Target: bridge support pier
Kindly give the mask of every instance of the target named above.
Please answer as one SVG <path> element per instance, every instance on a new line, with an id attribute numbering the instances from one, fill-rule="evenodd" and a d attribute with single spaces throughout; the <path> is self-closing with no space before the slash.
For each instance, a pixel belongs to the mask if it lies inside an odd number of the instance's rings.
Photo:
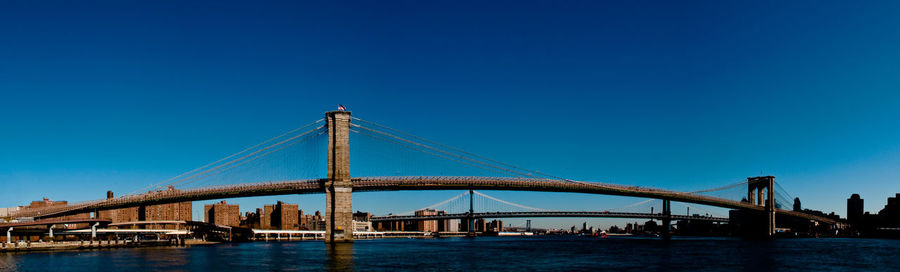
<path id="1" fill-rule="evenodd" d="M 664 239 L 669 239 L 671 236 L 671 203 L 669 199 L 664 199 L 662 206 L 663 212 L 662 227 L 661 234 Z"/>
<path id="2" fill-rule="evenodd" d="M 328 177 L 323 185 L 326 197 L 326 231 L 324 241 L 328 243 L 345 242 L 353 242 L 352 205 L 352 184 L 349 167 L 349 134 L 351 113 L 347 111 L 335 111 L 325 113 L 329 138 L 328 153 Z"/>
<path id="3" fill-rule="evenodd" d="M 11 232 L 12 232 L 14 228 L 13 227 L 9 227 L 7 231 L 6 238 L 7 243 L 12 243 Z"/>

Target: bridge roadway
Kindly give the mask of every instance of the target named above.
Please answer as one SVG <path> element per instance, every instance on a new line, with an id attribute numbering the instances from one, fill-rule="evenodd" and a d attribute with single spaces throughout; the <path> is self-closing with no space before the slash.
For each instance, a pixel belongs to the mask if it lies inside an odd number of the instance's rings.
<path id="1" fill-rule="evenodd" d="M 423 190 L 493 190 L 559 192 L 598 194 L 663 199 L 674 201 L 707 205 L 725 208 L 758 211 L 764 211 L 764 207 L 749 203 L 691 193 L 636 186 L 627 186 L 603 183 L 531 178 L 473 177 L 435 176 L 411 176 L 407 177 L 358 177 L 352 179 L 353 192 L 390 191 Z M 37 210 L 27 210 L 17 213 L 16 217 L 27 217 L 44 218 L 104 210 L 158 204 L 243 197 L 278 195 L 323 193 L 326 179 L 308 179 L 202 187 L 180 190 L 158 191 L 109 199 L 96 200 L 59 207 L 53 207 Z M 782 209 L 778 209 L 775 213 L 827 223 L 835 223 L 832 219 Z"/>
<path id="2" fill-rule="evenodd" d="M 614 212 L 580 211 L 533 211 L 531 212 L 501 212 L 473 213 L 471 218 L 514 218 L 555 217 L 573 217 L 584 218 L 589 217 L 612 218 L 637 218 L 656 219 L 661 220 L 667 217 L 662 214 Z M 431 220 L 454 219 L 464 219 L 469 218 L 468 213 L 457 213 L 453 214 L 431 215 L 418 216 L 414 215 L 404 216 L 385 216 L 371 217 L 370 221 L 376 222 L 383 221 L 410 221 Z M 671 220 L 694 220 L 720 222 L 729 222 L 728 218 L 700 216 L 670 215 Z"/>

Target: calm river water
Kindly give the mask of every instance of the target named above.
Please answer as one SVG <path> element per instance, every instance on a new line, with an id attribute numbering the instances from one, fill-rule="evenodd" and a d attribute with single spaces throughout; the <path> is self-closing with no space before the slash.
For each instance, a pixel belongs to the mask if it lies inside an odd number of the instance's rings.
<path id="1" fill-rule="evenodd" d="M 144 248 L 17 254 L 10 253 L 0 254 L 0 270 L 9 271 L 277 271 L 332 270 L 390 271 L 397 270 L 435 271 L 488 270 L 547 270 L 560 271 L 583 270 L 639 271 L 650 270 L 685 271 L 800 271 L 842 270 L 847 271 L 900 271 L 900 240 L 852 239 L 779 239 L 772 241 L 750 241 L 726 238 L 675 238 L 669 241 L 652 238 L 599 238 L 548 236 L 531 237 L 491 237 L 427 239 L 387 239 L 358 241 L 352 244 L 329 247 L 320 241 L 274 242 L 258 242 L 177 248 Z"/>

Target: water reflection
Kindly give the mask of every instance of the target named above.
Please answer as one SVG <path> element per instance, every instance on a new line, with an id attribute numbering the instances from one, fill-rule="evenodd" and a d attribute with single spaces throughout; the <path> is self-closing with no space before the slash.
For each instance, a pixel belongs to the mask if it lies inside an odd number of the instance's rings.
<path id="1" fill-rule="evenodd" d="M 0 254 L 0 271 L 18 271 L 16 263 L 16 258 L 14 258 L 12 253 L 3 253 L 5 254 Z"/>
<path id="2" fill-rule="evenodd" d="M 326 243 L 326 249 L 327 255 L 326 270 L 331 271 L 350 271 L 354 270 L 353 261 L 353 243 Z"/>
<path id="3" fill-rule="evenodd" d="M 900 244 L 899 240 L 842 239 L 780 239 L 768 241 L 750 241 L 737 238 L 700 238 L 684 237 L 667 241 L 643 237 L 601 238 L 573 236 L 540 236 L 536 237 L 493 237 L 425 239 L 387 239 L 359 241 L 349 244 L 326 244 L 319 241 L 257 242 L 176 248 L 125 248 L 121 249 L 0 254 L 0 271 L 98 271 L 103 270 L 126 271 L 285 271 L 306 270 L 353 271 L 359 264 L 359 270 L 371 271 L 424 270 L 447 271 L 491 270 L 506 271 L 525 271 L 662 270 L 681 271 L 730 270 L 763 271 L 783 270 L 792 271 L 827 270 L 866 271 L 896 271 L 900 264 L 900 258 L 896 257 Z"/>

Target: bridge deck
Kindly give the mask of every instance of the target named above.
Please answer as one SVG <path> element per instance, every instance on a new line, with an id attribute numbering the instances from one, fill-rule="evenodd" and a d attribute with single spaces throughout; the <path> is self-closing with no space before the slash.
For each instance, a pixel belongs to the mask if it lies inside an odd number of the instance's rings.
<path id="1" fill-rule="evenodd" d="M 627 186 L 603 183 L 527 178 L 467 177 L 439 177 L 420 176 L 416 177 L 369 177 L 353 178 L 353 192 L 419 190 L 497 190 L 563 192 L 627 196 L 662 199 L 734 209 L 764 211 L 763 207 L 749 203 L 691 193 L 635 186 Z M 309 179 L 206 187 L 178 190 L 154 192 L 145 194 L 93 201 L 55 208 L 22 211 L 16 216 L 30 216 L 38 218 L 57 216 L 101 210 L 180 202 L 242 197 L 295 194 L 323 193 L 324 179 Z M 778 209 L 777 213 L 834 224 L 835 220 Z"/>

